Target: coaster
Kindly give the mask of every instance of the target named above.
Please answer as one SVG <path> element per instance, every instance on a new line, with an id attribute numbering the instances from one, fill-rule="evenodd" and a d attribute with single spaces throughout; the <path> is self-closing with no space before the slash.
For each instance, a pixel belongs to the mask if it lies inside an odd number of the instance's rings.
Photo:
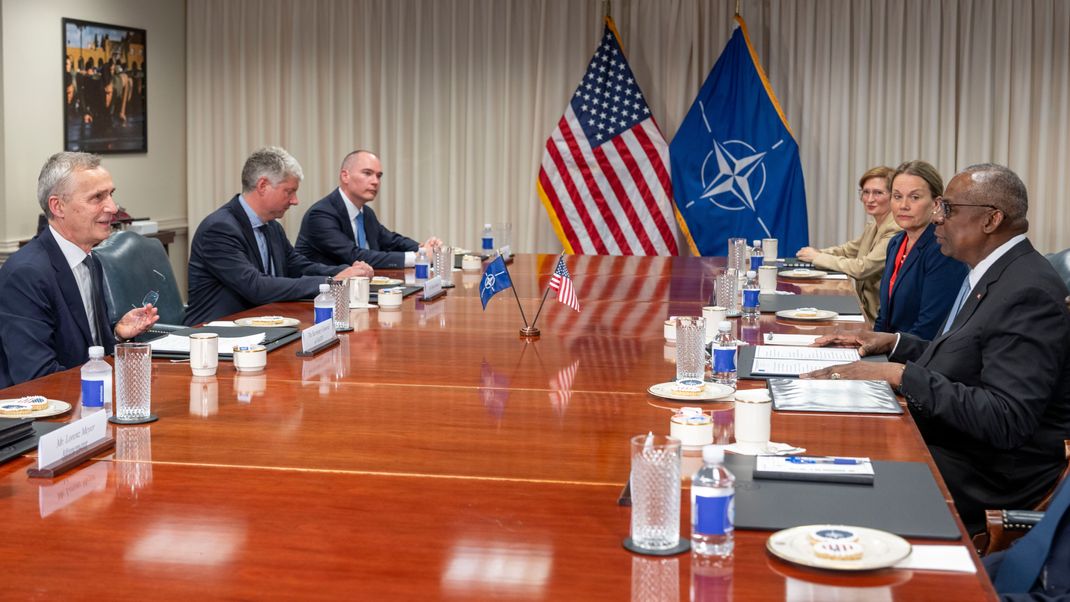
<path id="1" fill-rule="evenodd" d="M 651 550 L 639 547 L 635 545 L 631 537 L 627 537 L 622 542 L 623 547 L 628 550 L 640 554 L 654 556 L 670 556 L 680 554 L 690 550 L 690 540 L 681 538 L 676 546 L 662 550 Z"/>
<path id="2" fill-rule="evenodd" d="M 133 425 L 150 423 L 158 420 L 158 416 L 154 414 L 150 414 L 149 416 L 143 419 L 120 419 L 116 416 L 109 416 L 108 421 L 114 424 L 125 425 Z"/>

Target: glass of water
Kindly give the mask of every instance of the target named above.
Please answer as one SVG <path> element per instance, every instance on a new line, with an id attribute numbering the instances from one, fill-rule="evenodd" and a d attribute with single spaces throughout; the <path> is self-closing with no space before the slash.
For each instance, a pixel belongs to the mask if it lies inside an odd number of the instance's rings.
<path id="1" fill-rule="evenodd" d="M 336 331 L 347 331 L 351 330 L 350 321 L 350 283 L 348 278 L 340 280 L 331 279 L 330 283 L 331 287 L 330 290 L 334 301 L 333 320 Z"/>
<path id="2" fill-rule="evenodd" d="M 126 422 L 148 421 L 150 417 L 151 395 L 151 347 L 149 343 L 130 342 L 117 344 L 115 348 L 116 380 L 116 419 Z"/>
<path id="3" fill-rule="evenodd" d="M 717 305 L 726 308 L 726 316 L 732 317 L 740 315 L 741 311 L 740 304 L 739 273 L 736 269 L 729 268 L 715 278 L 715 292 Z"/>
<path id="4" fill-rule="evenodd" d="M 661 435 L 645 434 L 631 438 L 631 492 L 632 508 L 630 533 L 633 546 L 642 550 L 659 551 L 667 550 L 680 544 L 681 444 L 679 439 Z"/>
<path id="5" fill-rule="evenodd" d="M 705 347 L 705 320 L 701 317 L 676 317 L 676 384 L 678 388 L 701 390 L 704 385 Z"/>
<path id="6" fill-rule="evenodd" d="M 749 267 L 748 248 L 746 238 L 728 238 L 728 244 L 727 267 L 741 273 Z"/>
<path id="7" fill-rule="evenodd" d="M 452 273 L 454 261 L 453 249 L 445 245 L 441 245 L 434 249 L 433 260 L 433 268 L 435 273 L 441 280 L 443 288 L 450 288 L 454 287 Z"/>

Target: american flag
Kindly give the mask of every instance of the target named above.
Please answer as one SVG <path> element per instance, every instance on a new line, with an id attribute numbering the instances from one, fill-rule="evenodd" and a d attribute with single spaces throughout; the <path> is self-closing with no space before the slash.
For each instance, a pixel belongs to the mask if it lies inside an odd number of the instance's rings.
<path id="1" fill-rule="evenodd" d="M 676 255 L 678 251 L 673 224 L 672 189 L 669 172 L 668 146 L 651 114 L 623 52 L 613 21 L 607 17 L 604 34 L 580 84 L 553 132 L 547 140 L 537 183 L 538 194 L 549 215 L 557 235 L 568 253 L 610 255 Z"/>
<path id="2" fill-rule="evenodd" d="M 571 399 L 574 385 L 575 376 L 580 360 L 576 359 L 569 365 L 557 372 L 555 376 L 549 380 L 549 385 L 551 390 L 549 394 L 551 405 L 558 417 L 564 417 Z"/>
<path id="3" fill-rule="evenodd" d="M 573 286 L 573 282 L 562 255 L 559 259 L 549 283 L 550 288 L 557 291 L 557 300 L 577 312 L 581 311 L 580 310 L 578 299 Z"/>

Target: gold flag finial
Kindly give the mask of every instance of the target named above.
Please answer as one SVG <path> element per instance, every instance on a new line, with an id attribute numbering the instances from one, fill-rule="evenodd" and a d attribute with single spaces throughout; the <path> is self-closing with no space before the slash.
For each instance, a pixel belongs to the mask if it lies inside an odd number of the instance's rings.
<path id="1" fill-rule="evenodd" d="M 740 16 L 741 14 L 741 0 L 736 0 L 735 7 L 735 16 Z"/>

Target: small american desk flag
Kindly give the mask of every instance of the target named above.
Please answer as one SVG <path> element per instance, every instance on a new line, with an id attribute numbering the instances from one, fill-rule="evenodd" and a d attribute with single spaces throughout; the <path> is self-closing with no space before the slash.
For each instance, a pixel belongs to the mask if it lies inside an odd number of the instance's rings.
<path id="1" fill-rule="evenodd" d="M 625 57 L 612 20 L 606 16 L 604 33 L 583 77 L 546 145 L 537 181 L 538 195 L 548 213 L 555 232 L 568 254 L 625 255 L 676 255 L 678 251 L 673 223 L 672 185 L 670 180 L 668 146 L 654 119 Z"/>
<path id="2" fill-rule="evenodd" d="M 580 308 L 576 294 L 573 286 L 573 282 L 562 255 L 559 259 L 549 283 L 549 287 L 557 291 L 557 300 L 579 313 Z"/>

